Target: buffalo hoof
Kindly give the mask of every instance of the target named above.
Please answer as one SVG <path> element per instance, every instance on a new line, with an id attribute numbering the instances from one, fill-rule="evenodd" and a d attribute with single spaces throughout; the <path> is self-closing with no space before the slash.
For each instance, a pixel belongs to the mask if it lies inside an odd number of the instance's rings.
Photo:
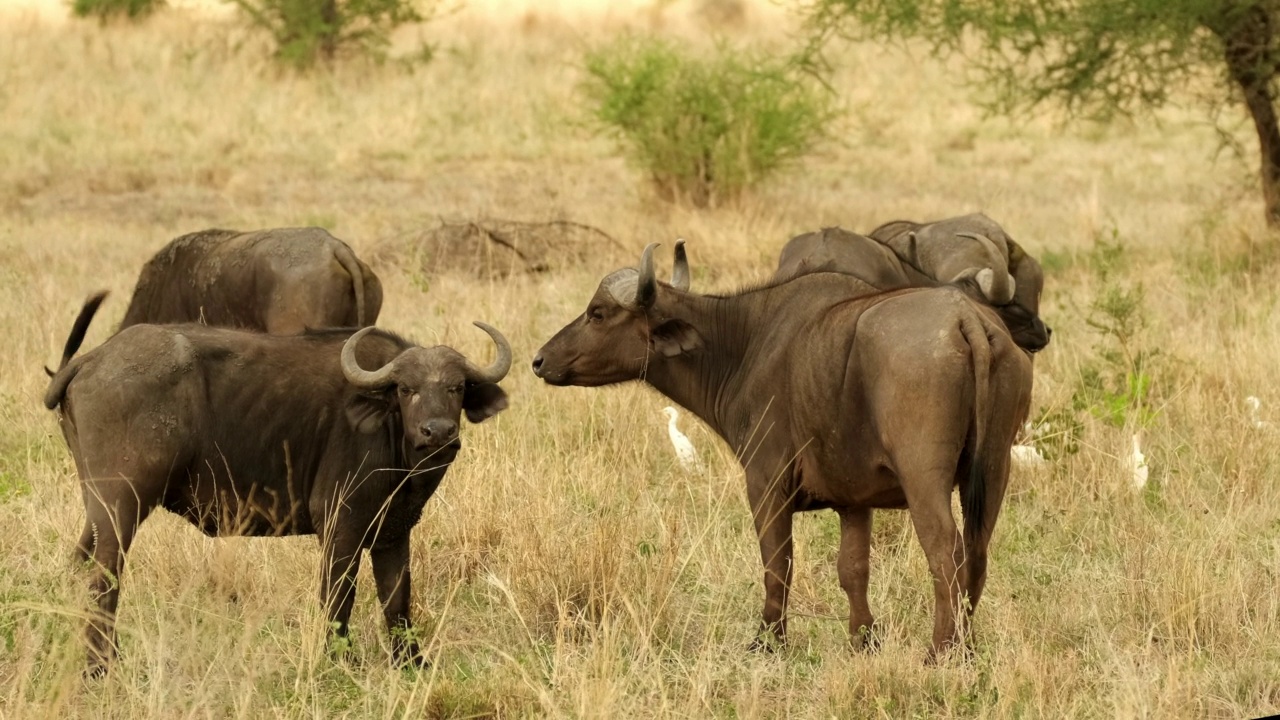
<path id="1" fill-rule="evenodd" d="M 924 664 L 931 667 L 948 664 L 950 662 L 957 661 L 961 663 L 969 662 L 975 659 L 976 653 L 969 644 L 954 644 L 940 648 L 932 647 L 926 652 Z"/>
<path id="2" fill-rule="evenodd" d="M 430 667 L 430 662 L 425 656 L 417 645 L 415 644 L 409 647 L 397 648 L 393 653 L 393 661 L 395 665 L 403 669 L 425 669 Z"/>
<path id="3" fill-rule="evenodd" d="M 747 647 L 748 652 L 754 653 L 773 654 L 785 647 L 786 643 L 785 638 L 780 638 L 771 634 L 761 634 L 752 640 Z"/>
<path id="4" fill-rule="evenodd" d="M 854 652 L 867 653 L 875 653 L 881 648 L 881 633 L 878 624 L 874 623 L 869 627 L 865 626 L 860 626 L 850 637 L 850 647 Z"/>
<path id="5" fill-rule="evenodd" d="M 334 634 L 329 637 L 327 651 L 329 658 L 336 663 L 354 669 L 361 667 L 364 663 L 354 648 L 348 636 Z"/>
<path id="6" fill-rule="evenodd" d="M 105 676 L 117 655 L 117 647 L 113 641 L 103 641 L 100 635 L 91 639 L 89 643 L 85 667 L 83 675 L 86 680 L 95 680 Z"/>

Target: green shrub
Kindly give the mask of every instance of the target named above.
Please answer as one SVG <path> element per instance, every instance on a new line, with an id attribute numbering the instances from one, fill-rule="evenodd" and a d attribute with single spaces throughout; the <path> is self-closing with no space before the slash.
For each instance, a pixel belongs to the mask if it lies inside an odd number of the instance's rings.
<path id="1" fill-rule="evenodd" d="M 1144 286 L 1125 279 L 1119 271 L 1127 261 L 1127 251 L 1117 231 L 1112 229 L 1110 242 L 1103 235 L 1096 238 L 1091 261 L 1101 285 L 1090 305 L 1085 322 L 1102 337 L 1096 349 L 1097 361 L 1083 367 L 1078 391 L 1093 416 L 1115 427 L 1125 427 L 1132 424 L 1142 427 L 1150 426 L 1158 413 L 1153 404 L 1153 367 L 1159 356 L 1159 351 L 1146 347 L 1143 331 L 1146 321 Z"/>
<path id="2" fill-rule="evenodd" d="M 228 0 L 240 8 L 254 24 L 270 32 L 276 44 L 276 54 L 279 59 L 298 68 L 311 67 L 317 60 L 332 61 L 341 49 L 354 49 L 382 59 L 390 43 L 390 33 L 401 25 L 428 21 L 434 15 L 440 3 L 436 0 Z"/>
<path id="3" fill-rule="evenodd" d="M 81 17 L 95 17 L 101 20 L 106 20 L 118 18 L 139 19 L 148 15 L 165 5 L 165 0 L 73 0 L 71 9 L 74 15 Z"/>
<path id="4" fill-rule="evenodd" d="M 661 198 L 688 200 L 699 208 L 738 196 L 743 189 L 752 187 L 788 162 L 805 154 L 824 136 L 826 127 L 834 115 L 832 96 L 810 76 L 800 73 L 785 59 L 770 59 L 758 53 L 741 53 L 722 46 L 712 57 L 695 57 L 664 41 L 627 39 L 588 53 L 585 64 L 587 73 L 582 89 L 600 126 L 616 137 L 634 162 L 649 174 Z"/>
<path id="5" fill-rule="evenodd" d="M 1159 379 L 1168 359 L 1158 350 L 1149 346 L 1145 333 L 1147 311 L 1143 285 L 1131 279 L 1128 250 L 1116 229 L 1096 236 L 1094 246 L 1088 253 L 1075 257 L 1057 256 L 1063 264 L 1085 263 L 1099 284 L 1085 312 L 1084 322 L 1099 337 L 1092 352 L 1083 359 L 1069 402 L 1064 405 L 1042 408 L 1029 423 L 1029 441 L 1050 461 L 1078 453 L 1086 429 L 1085 420 L 1091 417 L 1112 428 L 1139 430 L 1152 426 L 1159 419 L 1159 406 L 1164 397 Z"/>

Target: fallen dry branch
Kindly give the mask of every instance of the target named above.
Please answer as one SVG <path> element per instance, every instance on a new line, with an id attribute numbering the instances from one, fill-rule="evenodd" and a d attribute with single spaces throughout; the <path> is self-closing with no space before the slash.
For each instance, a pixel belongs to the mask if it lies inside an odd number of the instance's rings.
<path id="1" fill-rule="evenodd" d="M 421 231 L 408 233 L 386 243 L 372 254 L 376 260 L 410 264 L 426 274 L 455 272 L 482 278 L 500 278 L 522 273 L 540 273 L 552 271 L 605 255 L 622 254 L 622 244 L 611 235 L 596 227 L 568 220 L 535 222 L 495 219 L 480 219 L 460 222 L 441 222 L 438 226 Z"/>

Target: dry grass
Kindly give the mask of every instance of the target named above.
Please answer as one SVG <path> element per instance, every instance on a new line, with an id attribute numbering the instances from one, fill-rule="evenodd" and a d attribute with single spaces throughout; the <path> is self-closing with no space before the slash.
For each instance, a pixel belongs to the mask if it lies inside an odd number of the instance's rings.
<path id="1" fill-rule="evenodd" d="M 848 50 L 837 84 L 850 111 L 841 142 L 735 207 L 699 213 L 655 202 L 608 145 L 582 132 L 573 93 L 581 49 L 631 24 L 709 42 L 679 6 L 594 16 L 461 14 L 425 31 L 444 48 L 435 63 L 414 69 L 353 65 L 303 79 L 274 70 L 239 29 L 175 12 L 136 28 L 6 18 L 0 32 L 0 436 L 0 715 L 10 717 L 516 716 L 629 717 L 1250 716 L 1280 711 L 1280 465 L 1276 435 L 1250 429 L 1241 400 L 1255 394 L 1280 425 L 1280 394 L 1271 380 L 1280 346 L 1274 264 L 1268 264 L 1250 159 L 1213 158 L 1214 136 L 1194 112 L 1161 114 L 1159 123 L 1059 129 L 1049 118 L 984 119 L 955 84 L 958 68 L 865 46 Z M 871 657 L 845 652 L 844 599 L 835 577 L 836 518 L 820 512 L 799 520 L 792 647 L 773 657 L 743 652 L 759 613 L 762 578 L 738 466 L 702 427 L 685 425 L 712 468 L 704 478 L 680 474 L 666 444 L 661 397 L 643 388 L 555 389 L 540 384 L 524 365 L 543 340 L 580 311 L 601 276 L 630 259 L 611 252 L 556 273 L 487 282 L 384 264 L 385 327 L 476 353 L 488 344 L 469 321 L 489 320 L 511 337 L 519 361 L 507 383 L 514 406 L 493 422 L 465 429 L 467 448 L 414 533 L 414 608 L 435 663 L 423 673 L 390 670 L 371 581 L 364 570 L 354 620 L 355 662 L 333 663 L 324 651 L 317 595 L 318 550 L 314 539 L 209 539 L 170 515 L 147 521 L 122 582 L 122 658 L 106 680 L 85 685 L 78 676 L 84 587 L 68 557 L 83 516 L 73 468 L 51 414 L 42 409 L 43 365 L 54 360 L 83 296 L 102 286 L 114 291 L 87 344 L 100 343 L 120 316 L 140 264 L 170 237 L 199 228 L 323 224 L 368 255 L 443 218 L 571 219 L 601 227 L 638 253 L 645 242 L 689 238 L 697 288 L 722 290 L 767 274 L 785 237 L 829 223 L 864 229 L 896 217 L 930 218 L 980 209 L 997 218 L 1049 268 L 1045 314 L 1057 333 L 1037 363 L 1035 408 L 1065 406 L 1100 340 L 1082 318 L 1101 284 L 1087 250 L 1113 228 L 1131 249 L 1120 279 L 1147 286 L 1145 346 L 1163 353 L 1155 369 L 1160 414 L 1146 436 L 1154 484 L 1132 493 L 1120 462 L 1130 434 L 1087 418 L 1083 450 L 1040 475 L 1017 472 L 995 539 L 989 586 L 977 619 L 978 653 L 972 661 L 929 670 L 921 663 L 931 621 L 926 564 L 902 512 L 877 516 L 871 602 L 888 628 L 884 650 Z M 784 49 L 794 40 L 758 12 L 735 32 Z"/>

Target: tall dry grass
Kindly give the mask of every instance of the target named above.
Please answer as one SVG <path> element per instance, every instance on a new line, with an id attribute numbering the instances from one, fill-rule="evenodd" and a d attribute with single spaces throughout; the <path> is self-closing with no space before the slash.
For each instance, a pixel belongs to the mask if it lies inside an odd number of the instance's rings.
<path id="1" fill-rule="evenodd" d="M 1275 274 L 1251 177 L 1253 160 L 1213 154 L 1216 138 L 1197 110 L 1162 113 L 1156 122 L 1060 128 L 1050 117 L 984 119 L 957 83 L 962 68 L 864 45 L 843 52 L 836 84 L 849 111 L 838 143 L 734 207 L 699 213 L 655 202 L 609 144 L 584 133 L 573 90 L 582 49 L 628 26 L 710 43 L 709 33 L 674 3 L 665 9 L 596 15 L 462 13 L 422 31 L 443 47 L 435 62 L 411 69 L 350 64 L 306 78 L 277 71 L 239 27 L 174 11 L 135 28 L 8 18 L 0 29 L 0 540 L 0 715 L 11 717 L 515 716 L 630 717 L 1252 716 L 1280 710 L 1280 434 L 1251 428 L 1242 400 L 1253 394 L 1280 427 Z M 651 242 L 688 238 L 697 288 L 723 290 L 767 275 L 785 238 L 829 223 L 864 229 L 897 217 L 928 218 L 980 209 L 998 219 L 1049 268 L 1044 313 L 1057 332 L 1036 363 L 1035 409 L 1065 407 L 1102 341 L 1083 319 L 1102 286 L 1088 250 L 1115 231 L 1130 250 L 1119 280 L 1146 284 L 1144 347 L 1157 351 L 1158 418 L 1145 435 L 1153 485 L 1135 494 L 1122 464 L 1131 433 L 1087 418 L 1082 450 L 1040 474 L 1017 469 L 996 536 L 974 660 L 928 669 L 921 664 L 932 616 L 926 565 L 904 513 L 877 514 L 871 595 L 887 634 L 879 655 L 845 651 L 845 601 L 834 571 L 839 523 L 828 513 L 799 519 L 791 646 L 775 656 L 744 652 L 761 608 L 761 569 L 737 463 L 701 426 L 684 422 L 711 469 L 699 478 L 680 473 L 666 443 L 661 396 L 635 385 L 602 390 L 546 388 L 524 365 L 542 341 L 581 310 L 599 279 Z M 164 513 L 145 523 L 123 578 L 120 660 L 103 682 L 80 681 L 84 581 L 68 557 L 84 516 L 71 462 L 41 392 L 80 302 L 94 288 L 114 290 L 86 345 L 101 343 L 121 315 L 140 264 L 172 236 L 209 226 L 252 228 L 312 223 L 325 225 L 368 255 L 399 259 L 378 264 L 388 297 L 380 324 L 426 342 L 486 353 L 471 319 L 491 321 L 510 337 L 519 361 L 507 382 L 513 407 L 494 421 L 464 429 L 465 449 L 413 535 L 414 609 L 434 664 L 423 672 L 391 670 L 369 572 L 362 571 L 349 663 L 329 660 L 317 597 L 319 553 L 314 539 L 211 539 Z M 572 219 L 601 226 L 631 249 L 550 274 L 492 282 L 410 268 L 396 243 L 440 219 Z M 795 43 L 786 24 L 758 9 L 735 33 L 782 50 Z"/>

